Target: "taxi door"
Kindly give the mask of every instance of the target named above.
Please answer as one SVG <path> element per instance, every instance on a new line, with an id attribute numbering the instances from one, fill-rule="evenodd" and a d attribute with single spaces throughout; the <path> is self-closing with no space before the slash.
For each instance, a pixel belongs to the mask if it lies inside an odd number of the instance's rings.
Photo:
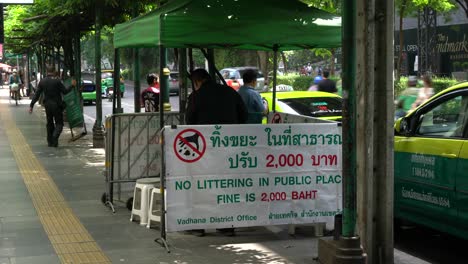
<path id="1" fill-rule="evenodd" d="M 465 108 L 464 133 L 463 137 L 464 141 L 459 157 L 457 169 L 456 182 L 456 187 L 457 201 L 459 228 L 458 236 L 468 239 L 468 95 L 463 105 Z"/>
<path id="2" fill-rule="evenodd" d="M 468 237 L 468 139 L 464 144 L 461 151 L 460 156 L 457 177 L 457 204 L 459 211 L 458 217 L 459 219 L 459 225 L 461 230 L 460 234 L 461 233 L 466 240 Z"/>
<path id="3" fill-rule="evenodd" d="M 468 90 L 457 90 L 442 95 L 423 106 L 405 118 L 409 125 L 407 134 L 395 137 L 395 216 L 448 233 L 457 233 L 458 217 L 456 187 L 457 181 L 456 177 L 459 157 L 461 149 L 464 144 L 464 125 L 462 103 L 467 100 Z"/>

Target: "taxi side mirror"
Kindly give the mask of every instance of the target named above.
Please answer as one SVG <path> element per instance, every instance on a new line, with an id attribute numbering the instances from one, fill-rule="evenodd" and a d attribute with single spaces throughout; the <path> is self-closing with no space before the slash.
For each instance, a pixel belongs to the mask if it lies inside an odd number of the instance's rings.
<path id="1" fill-rule="evenodd" d="M 404 117 L 400 118 L 395 122 L 394 128 L 396 133 L 397 134 L 404 135 L 408 135 L 410 132 L 409 124 L 408 122 L 408 118 Z"/>

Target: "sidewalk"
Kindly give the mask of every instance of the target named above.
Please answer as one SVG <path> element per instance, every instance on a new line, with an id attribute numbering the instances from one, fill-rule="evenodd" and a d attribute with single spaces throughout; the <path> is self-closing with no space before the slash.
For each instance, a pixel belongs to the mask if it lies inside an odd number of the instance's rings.
<path id="1" fill-rule="evenodd" d="M 123 203 L 117 203 L 115 214 L 101 203 L 100 199 L 105 190 L 104 167 L 104 149 L 92 149 L 92 131 L 88 128 L 88 135 L 74 142 L 68 142 L 71 137 L 69 128 L 65 127 L 58 148 L 47 147 L 45 128 L 45 114 L 43 108 L 37 104 L 32 115 L 27 113 L 30 100 L 22 99 L 20 105 L 9 104 L 7 89 L 0 89 L 0 201 L 0 263 L 30 264 L 79 263 L 129 263 L 134 264 L 157 263 L 299 263 L 316 263 L 318 237 L 313 237 L 314 231 L 311 226 L 298 227 L 295 236 L 288 236 L 287 226 L 257 227 L 239 229 L 235 237 L 227 237 L 210 229 L 205 237 L 197 237 L 181 232 L 166 234 L 172 253 L 167 253 L 165 249 L 153 241 L 161 234 L 157 228 L 149 229 L 129 220 L 130 214 Z M 426 263 L 399 251 L 395 251 L 395 263 Z M 82 242 L 72 241 L 78 233 L 87 239 Z M 62 236 L 62 241 L 57 240 L 57 236 Z"/>

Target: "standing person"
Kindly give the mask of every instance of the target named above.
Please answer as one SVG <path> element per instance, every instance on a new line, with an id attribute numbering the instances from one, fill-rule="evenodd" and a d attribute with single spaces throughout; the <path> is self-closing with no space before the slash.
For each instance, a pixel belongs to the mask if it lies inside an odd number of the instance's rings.
<path id="1" fill-rule="evenodd" d="M 308 76 L 312 75 L 312 66 L 310 64 L 309 62 L 306 68 L 307 74 Z"/>
<path id="2" fill-rule="evenodd" d="M 158 81 L 158 76 L 155 74 L 148 74 L 147 77 L 147 82 L 149 86 L 148 88 L 143 91 L 141 96 L 142 102 L 142 106 L 145 110 L 145 112 L 159 112 L 160 85 Z"/>
<path id="3" fill-rule="evenodd" d="M 20 93 L 20 94 L 22 97 L 26 97 L 27 95 L 25 89 L 25 84 L 24 80 L 25 80 L 24 72 L 21 68 L 21 71 L 20 69 L 18 75 L 20 79 L 20 86 L 19 84 L 20 90 L 19 89 Z"/>
<path id="4" fill-rule="evenodd" d="M 424 75 L 422 79 L 423 81 L 423 87 L 419 89 L 419 92 L 417 97 L 415 101 L 412 105 L 412 109 L 416 108 L 418 106 L 426 101 L 434 94 L 434 90 L 432 87 L 432 80 L 430 76 L 428 75 Z"/>
<path id="5" fill-rule="evenodd" d="M 189 98 L 188 101 L 186 113 L 186 124 L 243 124 L 247 122 L 248 113 L 241 96 L 229 86 L 218 84 L 214 81 L 205 69 L 196 69 L 191 73 L 191 77 L 194 89 Z M 226 228 L 217 230 L 231 236 L 234 236 L 234 228 Z M 202 228 L 199 230 L 192 230 L 193 233 L 198 236 L 204 236 L 205 232 Z"/>
<path id="6" fill-rule="evenodd" d="M 317 90 L 320 91 L 331 93 L 335 93 L 339 90 L 337 90 L 335 82 L 332 80 L 328 79 L 329 75 L 329 71 L 323 71 L 323 78 L 318 84 Z"/>
<path id="7" fill-rule="evenodd" d="M 243 101 L 239 94 L 234 90 L 228 86 L 217 84 L 211 77 L 205 69 L 197 69 L 192 72 L 191 77 L 195 91 L 191 93 L 188 101 L 188 105 L 186 113 L 186 124 L 244 124 L 247 120 L 247 110 Z"/>
<path id="8" fill-rule="evenodd" d="M 254 87 L 256 87 L 257 83 L 257 73 L 252 69 L 247 69 L 242 77 L 244 85 L 239 88 L 238 92 L 242 98 L 245 105 L 247 107 L 248 115 L 247 123 L 254 124 L 261 124 L 263 116 L 268 111 L 262 101 L 260 94 L 256 91 Z"/>
<path id="9" fill-rule="evenodd" d="M 19 91 L 19 85 L 21 84 L 21 80 L 18 74 L 16 69 L 13 69 L 12 75 L 11 73 L 9 80 L 10 94 L 10 95 L 12 99 L 14 99 L 13 96 L 12 85 L 15 90 L 16 88 L 18 93 L 19 93 L 21 99 L 21 95 Z"/>
<path id="10" fill-rule="evenodd" d="M 49 67 L 48 70 L 47 77 L 43 79 L 39 82 L 37 91 L 34 96 L 30 104 L 29 113 L 32 113 L 34 105 L 39 99 L 40 95 L 44 93 L 43 105 L 45 106 L 47 122 L 47 139 L 49 147 L 58 147 L 58 140 L 63 128 L 63 113 L 64 107 L 63 102 L 62 95 L 66 93 L 66 89 L 62 82 L 58 79 L 54 78 L 55 71 L 53 67 Z"/>

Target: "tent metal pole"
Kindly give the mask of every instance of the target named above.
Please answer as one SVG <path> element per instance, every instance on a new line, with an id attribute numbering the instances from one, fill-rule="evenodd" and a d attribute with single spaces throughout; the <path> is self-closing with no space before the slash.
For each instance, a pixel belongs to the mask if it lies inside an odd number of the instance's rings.
<path id="1" fill-rule="evenodd" d="M 343 209 L 342 236 L 348 238 L 355 237 L 356 233 L 355 229 L 356 223 L 356 204 L 357 200 L 356 195 L 357 168 L 356 137 L 356 51 L 357 47 L 356 36 L 356 19 L 357 15 L 356 8 L 356 0 L 347 0 L 343 1 L 343 10 L 347 10 L 343 14 L 343 70 L 343 129 L 343 141 L 342 150 L 343 160 L 342 164 L 343 190 Z"/>
<path id="2" fill-rule="evenodd" d="M 134 112 L 137 113 L 141 112 L 141 93 L 140 72 L 140 57 L 139 48 L 134 48 L 133 51 L 134 70 L 133 74 L 134 78 Z M 133 4 L 132 16 L 135 18 L 139 16 L 138 7 L 138 3 L 136 0 Z M 114 87 L 114 95 L 115 93 L 115 88 L 117 87 Z"/>
<path id="3" fill-rule="evenodd" d="M 96 8 L 95 45 L 95 69 L 96 77 L 95 75 L 96 95 L 96 119 L 95 123 L 93 127 L 93 148 L 99 148 L 104 147 L 104 133 L 102 123 L 102 97 L 101 74 L 101 46 L 102 12 L 102 7 L 99 0 L 95 2 Z"/>
<path id="4" fill-rule="evenodd" d="M 161 130 L 164 126 L 164 110 L 165 112 L 164 105 L 164 98 L 166 91 L 165 87 L 165 83 L 163 81 L 164 72 L 165 60 L 165 56 L 163 56 L 164 50 L 163 52 L 164 48 L 161 44 L 159 48 L 160 54 L 160 70 L 159 74 L 160 78 L 160 89 L 159 104 L 160 124 L 160 128 Z"/>
<path id="5" fill-rule="evenodd" d="M 120 50 L 118 49 L 114 49 L 114 93 L 115 97 L 114 99 L 115 103 L 113 109 L 113 113 L 123 113 L 123 109 L 121 106 L 121 96 L 122 96 L 120 88 Z"/>
<path id="6" fill-rule="evenodd" d="M 162 144 L 161 145 L 162 154 L 161 161 L 160 187 L 161 193 L 161 207 L 160 230 L 160 237 L 155 239 L 155 243 L 156 242 L 165 247 L 168 253 L 170 253 L 169 247 L 167 243 L 166 232 L 166 212 L 164 196 L 165 196 L 165 172 L 166 174 L 165 160 L 164 143 L 165 145 L 164 132 L 164 111 L 165 113 L 164 104 L 165 106 L 164 99 L 165 94 L 169 92 L 168 85 L 168 81 L 169 73 L 165 67 L 166 65 L 166 54 L 165 50 L 166 48 L 162 45 L 159 46 L 160 54 L 160 92 L 159 101 L 160 135 Z"/>
<path id="7" fill-rule="evenodd" d="M 133 52 L 134 70 L 134 112 L 137 113 L 141 112 L 141 106 L 140 97 L 141 92 L 140 71 L 140 57 L 139 48 L 134 48 Z M 115 86 L 114 88 L 114 94 L 115 92 Z"/>
<path id="8" fill-rule="evenodd" d="M 171 111 L 172 107 L 170 103 L 169 92 L 170 94 L 169 87 L 169 81 L 170 71 L 167 67 L 167 48 L 161 45 L 159 50 L 160 56 L 160 96 L 163 100 L 163 104 L 165 108 L 164 110 L 167 111 Z"/>
<path id="9" fill-rule="evenodd" d="M 216 78 L 216 70 L 214 58 L 214 49 L 208 48 L 207 51 L 207 57 L 206 55 L 208 62 L 208 71 L 214 81 Z"/>
<path id="10" fill-rule="evenodd" d="M 179 57 L 179 63 L 178 67 L 179 71 L 179 113 L 180 123 L 184 125 L 185 115 L 185 108 L 187 101 L 188 88 L 187 77 L 187 49 L 183 48 L 179 48 L 181 49 L 178 49 Z"/>
<path id="11" fill-rule="evenodd" d="M 273 88 L 272 109 L 273 113 L 276 113 L 276 95 L 277 77 L 277 69 L 278 65 L 277 61 L 278 55 L 278 46 L 276 43 L 273 47 L 274 54 L 273 65 Z"/>

